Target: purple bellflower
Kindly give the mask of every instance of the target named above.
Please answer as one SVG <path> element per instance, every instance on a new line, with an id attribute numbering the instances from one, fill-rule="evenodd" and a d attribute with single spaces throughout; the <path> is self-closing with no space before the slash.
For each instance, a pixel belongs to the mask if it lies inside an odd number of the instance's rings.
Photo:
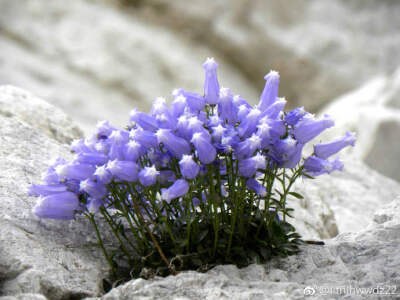
<path id="1" fill-rule="evenodd" d="M 317 136 L 326 129 L 334 125 L 334 122 L 329 115 L 324 115 L 323 119 L 318 120 L 314 120 L 314 118 L 310 116 L 311 117 L 303 117 L 303 119 L 297 123 L 294 129 L 294 135 L 297 141 L 303 144 L 308 142 Z"/>
<path id="2" fill-rule="evenodd" d="M 192 179 L 196 177 L 198 174 L 200 170 L 200 166 L 194 161 L 191 155 L 183 155 L 183 156 L 179 163 L 180 170 L 182 174 L 182 176 L 188 179 Z"/>
<path id="3" fill-rule="evenodd" d="M 191 141 L 195 147 L 196 150 L 200 161 L 204 164 L 208 164 L 214 161 L 216 157 L 216 150 L 212 144 L 199 132 L 195 133 L 194 133 Z"/>
<path id="4" fill-rule="evenodd" d="M 346 132 L 346 135 L 343 137 L 327 143 L 316 144 L 314 147 L 314 152 L 317 157 L 325 159 L 335 154 L 344 148 L 350 145 L 354 147 L 355 141 L 355 133 L 352 133 Z"/>
<path id="5" fill-rule="evenodd" d="M 264 111 L 272 105 L 276 100 L 278 96 L 279 80 L 280 77 L 278 72 L 272 70 L 263 78 L 267 81 L 266 82 L 264 89 L 260 98 L 260 101 L 258 107 L 261 111 Z"/>
<path id="6" fill-rule="evenodd" d="M 161 199 L 167 201 L 169 204 L 173 199 L 184 196 L 188 192 L 189 188 L 189 185 L 187 181 L 183 179 L 179 179 L 172 185 L 168 188 L 167 189 L 163 188 L 161 194 Z"/>
<path id="7" fill-rule="evenodd" d="M 312 176 L 318 176 L 323 174 L 328 173 L 328 174 L 336 170 L 342 170 L 343 168 L 343 163 L 337 158 L 333 160 L 329 160 L 323 159 L 315 156 L 311 156 L 305 160 L 304 164 L 304 168 L 307 173 Z"/>
<path id="8" fill-rule="evenodd" d="M 140 183 L 144 186 L 150 186 L 155 184 L 158 176 L 160 175 L 160 173 L 156 168 L 154 165 L 150 167 L 146 167 L 139 172 L 139 179 Z"/>
<path id="9" fill-rule="evenodd" d="M 168 151 L 170 151 L 175 157 L 179 159 L 185 154 L 189 154 L 191 149 L 189 143 L 183 138 L 177 136 L 173 134 L 170 130 L 166 129 L 159 129 L 156 134 L 157 139 L 159 143 L 164 145 Z"/>
<path id="10" fill-rule="evenodd" d="M 204 95 L 205 95 L 206 103 L 208 104 L 212 104 L 214 105 L 218 103 L 219 99 L 219 94 L 220 90 L 219 83 L 217 77 L 217 69 L 218 65 L 213 58 L 207 58 L 206 62 L 202 65 L 205 70 Z"/>
<path id="11" fill-rule="evenodd" d="M 113 161 L 108 162 L 107 166 L 107 170 L 114 176 L 119 179 L 125 181 L 136 181 L 138 178 L 138 172 L 139 168 L 137 164 L 131 161 L 130 161 L 111 160 Z"/>
<path id="12" fill-rule="evenodd" d="M 77 195 L 71 192 L 67 191 L 68 192 L 57 193 L 45 196 L 40 196 L 36 204 L 32 210 L 35 215 L 41 218 L 48 218 L 64 220 L 69 220 L 74 218 L 74 213 L 79 207 L 79 201 Z"/>

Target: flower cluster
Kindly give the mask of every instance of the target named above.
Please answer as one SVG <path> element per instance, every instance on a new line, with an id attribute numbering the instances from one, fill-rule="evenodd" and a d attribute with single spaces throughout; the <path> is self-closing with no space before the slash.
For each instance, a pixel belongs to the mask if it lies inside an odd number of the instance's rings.
<path id="1" fill-rule="evenodd" d="M 193 224 L 202 224 L 211 219 L 213 254 L 219 251 L 219 240 L 226 234 L 225 249 L 228 256 L 236 235 L 245 236 L 249 229 L 246 225 L 257 215 L 268 226 L 271 213 L 280 220 L 290 213 L 285 206 L 286 197 L 294 180 L 301 176 L 311 177 L 342 169 L 344 164 L 338 159 L 329 159 L 347 145 L 354 145 L 355 137 L 351 132 L 334 141 L 314 145 L 314 152 L 307 158 L 301 157 L 304 146 L 335 123 L 327 114 L 318 120 L 302 108 L 297 108 L 285 113 L 286 99 L 278 97 L 279 74 L 273 70 L 265 76 L 266 83 L 257 106 L 252 106 L 239 95 L 234 95 L 229 88 L 220 87 L 217 77 L 217 63 L 212 59 L 207 59 L 203 66 L 205 70 L 204 95 L 177 89 L 172 92 L 173 100 L 169 106 L 164 98 L 156 98 L 149 114 L 132 109 L 128 127 L 121 129 L 114 127 L 107 121 L 100 122 L 91 137 L 72 142 L 71 149 L 76 155 L 73 161 L 58 159 L 50 166 L 44 178 L 45 184 L 39 185 L 32 184 L 29 193 L 39 198 L 33 210 L 38 217 L 70 220 L 77 214 L 83 214 L 94 220 L 94 214 L 101 212 L 111 226 L 118 227 L 118 221 L 106 210 L 111 208 L 122 212 L 117 217 L 125 217 L 132 230 L 136 243 L 129 243 L 140 253 L 146 253 L 142 248 L 151 241 L 152 248 L 157 248 L 162 259 L 171 262 L 162 254 L 168 251 L 159 247 L 165 240 L 161 229 L 157 232 L 157 221 L 166 223 L 165 235 L 174 243 L 177 239 L 173 224 L 181 224 L 189 233 L 185 237 L 186 254 L 192 252 L 196 237 L 200 233 Z M 114 230 L 119 241 L 123 240 L 118 230 Z M 274 183 L 278 181 L 282 187 L 274 189 Z M 123 246 L 126 256 L 130 252 Z"/>

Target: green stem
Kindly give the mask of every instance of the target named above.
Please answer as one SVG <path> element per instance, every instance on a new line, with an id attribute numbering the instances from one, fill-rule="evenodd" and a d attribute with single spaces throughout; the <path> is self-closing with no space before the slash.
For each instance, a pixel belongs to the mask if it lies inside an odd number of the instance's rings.
<path id="1" fill-rule="evenodd" d="M 113 274 L 116 274 L 116 270 L 114 262 L 108 254 L 104 246 L 98 227 L 94 218 L 94 215 L 90 213 L 84 213 L 85 216 L 89 219 L 93 226 L 95 230 L 96 235 L 99 242 L 100 247 L 103 253 L 111 268 Z"/>

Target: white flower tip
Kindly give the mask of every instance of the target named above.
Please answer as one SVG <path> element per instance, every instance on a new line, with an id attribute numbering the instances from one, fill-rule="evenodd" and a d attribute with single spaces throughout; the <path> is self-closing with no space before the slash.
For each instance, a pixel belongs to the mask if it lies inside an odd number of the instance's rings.
<path id="1" fill-rule="evenodd" d="M 138 111 L 138 110 L 139 109 L 135 108 L 131 110 L 130 113 L 130 117 L 133 117 L 137 115 Z"/>
<path id="2" fill-rule="evenodd" d="M 214 58 L 213 57 L 209 58 L 211 57 L 207 58 L 203 65 L 203 67 L 207 70 L 212 70 L 217 68 L 218 66 L 218 64 L 216 63 Z"/>
<path id="3" fill-rule="evenodd" d="M 202 134 L 199 132 L 195 132 L 192 137 L 192 142 L 194 140 L 195 141 L 201 138 Z"/>
<path id="4" fill-rule="evenodd" d="M 176 88 L 172 91 L 171 95 L 174 97 L 176 97 L 181 94 L 182 90 L 181 88 Z"/>
<path id="5" fill-rule="evenodd" d="M 55 167 L 55 173 L 60 176 L 65 176 L 66 174 L 66 165 L 59 165 Z"/>
<path id="6" fill-rule="evenodd" d="M 85 191 L 88 187 L 88 184 L 89 180 L 87 179 L 82 181 L 81 181 L 79 186 L 81 191 Z"/>
<path id="7" fill-rule="evenodd" d="M 181 94 L 177 96 L 176 97 L 174 101 L 174 102 L 185 103 L 186 103 L 186 99 L 187 100 L 185 96 Z"/>
<path id="8" fill-rule="evenodd" d="M 185 164 L 186 163 L 191 162 L 193 160 L 191 155 L 184 154 L 181 159 L 180 162 Z"/>
<path id="9" fill-rule="evenodd" d="M 96 125 L 97 128 L 100 128 L 106 125 L 109 125 L 109 121 L 105 120 L 101 120 L 103 121 L 98 121 Z"/>
<path id="10" fill-rule="evenodd" d="M 266 80 L 270 80 L 269 79 L 275 80 L 280 78 L 280 76 L 278 72 L 274 70 L 271 70 L 269 73 L 264 76 L 265 81 Z"/>
<path id="11" fill-rule="evenodd" d="M 222 98 L 226 98 L 228 97 L 230 93 L 230 89 L 229 88 L 221 87 L 219 93 L 219 97 Z"/>

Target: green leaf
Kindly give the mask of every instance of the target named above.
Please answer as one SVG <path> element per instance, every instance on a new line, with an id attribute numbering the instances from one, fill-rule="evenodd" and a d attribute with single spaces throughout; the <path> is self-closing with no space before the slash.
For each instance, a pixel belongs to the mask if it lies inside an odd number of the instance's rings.
<path id="1" fill-rule="evenodd" d="M 304 199 L 304 197 L 300 194 L 296 192 L 290 192 L 287 194 L 289 194 L 299 199 Z"/>

